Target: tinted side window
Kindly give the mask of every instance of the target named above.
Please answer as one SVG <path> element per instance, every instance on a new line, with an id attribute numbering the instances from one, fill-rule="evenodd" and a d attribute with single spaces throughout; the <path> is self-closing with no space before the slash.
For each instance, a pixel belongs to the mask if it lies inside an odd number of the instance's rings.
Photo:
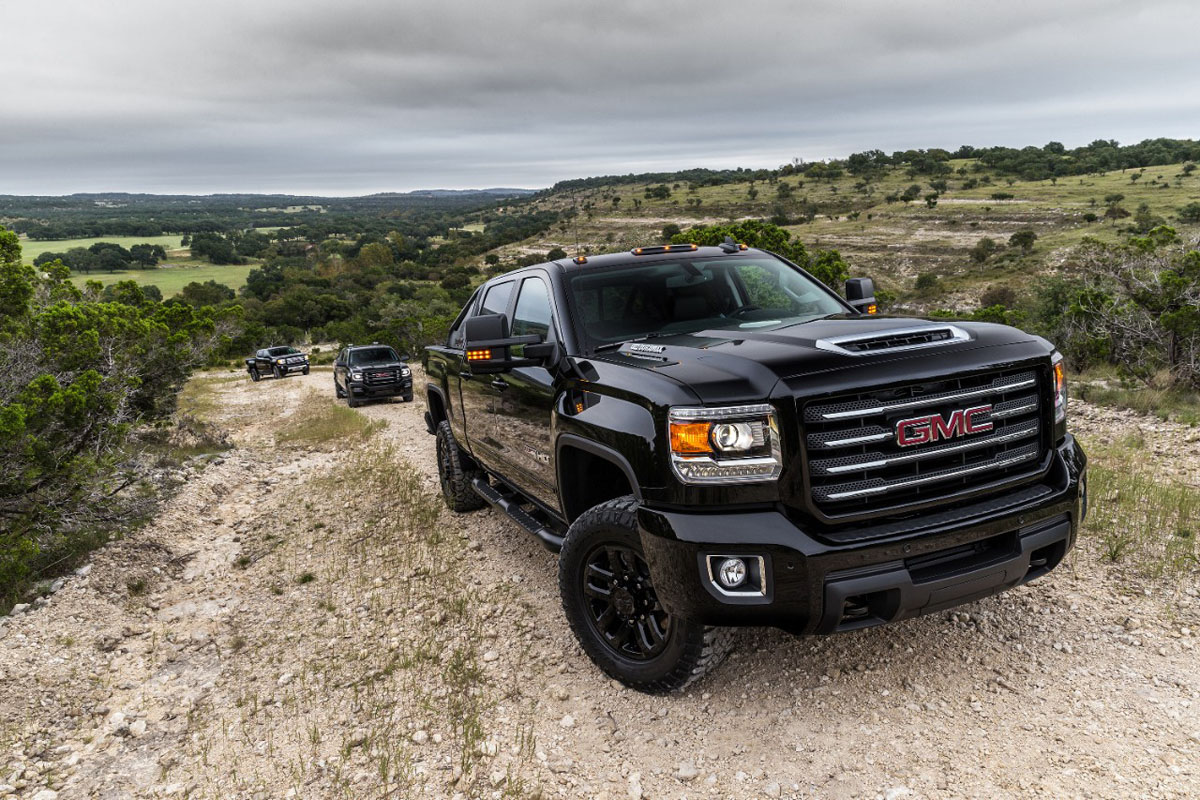
<path id="1" fill-rule="evenodd" d="M 489 288 L 481 306 L 479 314 L 492 314 L 503 313 L 507 311 L 508 304 L 514 285 L 514 281 L 506 281 Z"/>
<path id="2" fill-rule="evenodd" d="M 515 311 L 511 329 L 512 336 L 535 334 L 548 337 L 552 313 L 546 283 L 539 278 L 527 278 L 522 284 Z"/>

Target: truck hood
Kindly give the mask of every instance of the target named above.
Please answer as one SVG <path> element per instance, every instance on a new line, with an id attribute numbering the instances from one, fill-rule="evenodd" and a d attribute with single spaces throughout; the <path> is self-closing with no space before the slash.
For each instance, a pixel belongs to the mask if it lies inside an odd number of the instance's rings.
<path id="1" fill-rule="evenodd" d="M 956 359 L 969 350 L 1033 341 L 1039 338 L 1009 326 L 952 320 L 939 321 L 900 317 L 868 317 L 849 315 L 824 318 L 773 329 L 713 329 L 630 342 L 615 350 L 598 354 L 594 358 L 662 375 L 689 387 L 703 403 L 741 402 L 751 398 L 768 398 L 779 380 L 849 367 L 863 367 L 904 359 Z"/>

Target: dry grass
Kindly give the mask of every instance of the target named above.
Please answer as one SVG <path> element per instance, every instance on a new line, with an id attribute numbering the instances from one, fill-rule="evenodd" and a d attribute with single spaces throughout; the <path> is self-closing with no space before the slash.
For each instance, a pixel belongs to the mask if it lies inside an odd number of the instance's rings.
<path id="1" fill-rule="evenodd" d="M 275 435 L 276 443 L 304 446 L 323 446 L 338 443 L 349 445 L 363 442 L 387 423 L 377 420 L 373 421 L 362 414 L 347 407 L 333 404 L 328 396 L 310 391 L 304 396 L 297 411 L 285 419 L 277 429 Z"/>

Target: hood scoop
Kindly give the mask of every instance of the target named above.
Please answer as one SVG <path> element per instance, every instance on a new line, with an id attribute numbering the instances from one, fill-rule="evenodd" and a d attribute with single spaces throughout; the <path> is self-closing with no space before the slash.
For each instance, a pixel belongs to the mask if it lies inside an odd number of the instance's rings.
<path id="1" fill-rule="evenodd" d="M 892 353 L 970 341 L 970 336 L 964 329 L 951 325 L 939 326 L 926 326 L 894 329 L 819 339 L 815 341 L 815 347 L 826 351 L 855 356 L 871 355 L 877 353 Z"/>

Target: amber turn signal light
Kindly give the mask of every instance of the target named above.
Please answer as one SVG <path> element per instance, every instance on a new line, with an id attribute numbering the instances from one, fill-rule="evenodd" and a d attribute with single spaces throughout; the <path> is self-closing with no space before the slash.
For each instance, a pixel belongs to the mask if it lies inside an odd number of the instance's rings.
<path id="1" fill-rule="evenodd" d="M 707 422 L 693 423 L 683 423 L 671 422 L 670 427 L 671 448 L 674 453 L 708 453 L 712 450 L 709 439 L 711 423 Z"/>
<path id="2" fill-rule="evenodd" d="M 468 361 L 484 361 L 491 360 L 492 356 L 490 349 L 475 349 L 466 351 L 466 357 Z"/>

